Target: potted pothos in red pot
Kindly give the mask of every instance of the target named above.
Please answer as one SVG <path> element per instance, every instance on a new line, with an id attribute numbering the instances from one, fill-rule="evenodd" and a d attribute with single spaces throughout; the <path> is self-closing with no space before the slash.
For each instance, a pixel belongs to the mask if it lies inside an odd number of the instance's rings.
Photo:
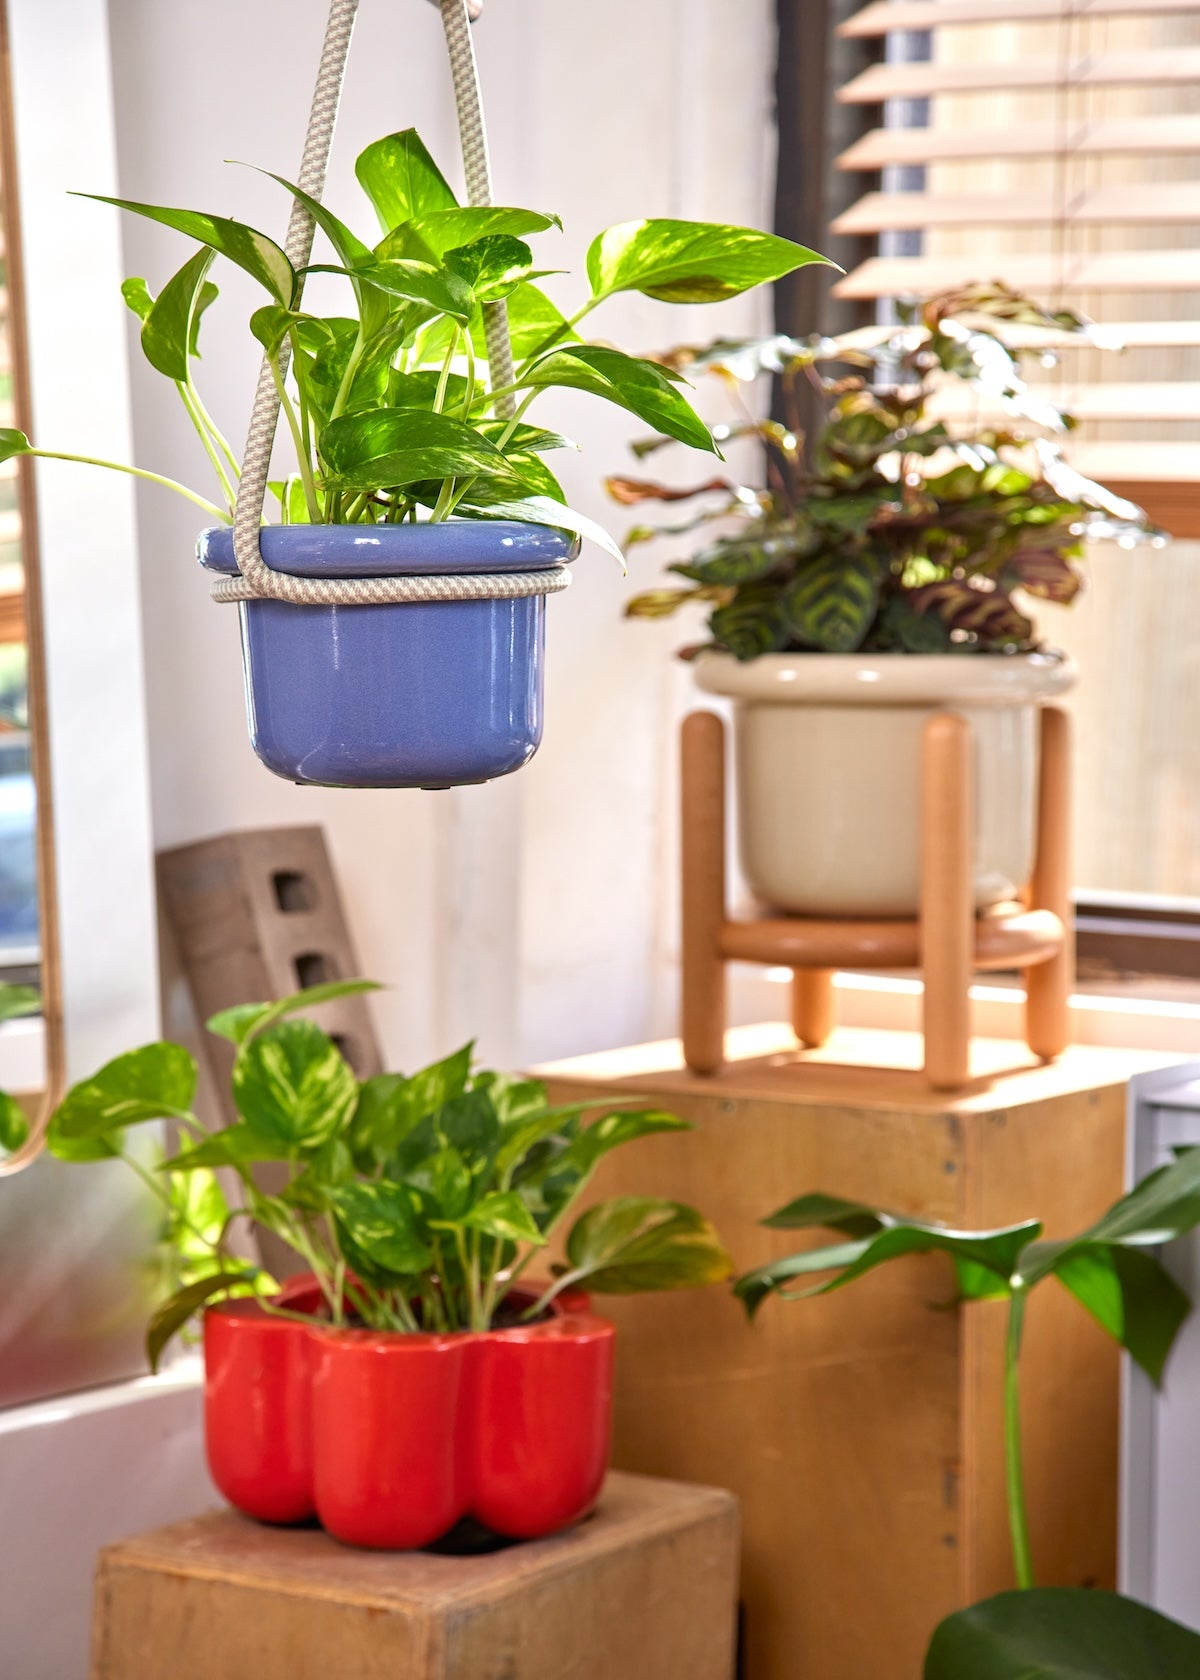
<path id="1" fill-rule="evenodd" d="M 398 1550 L 432 1543 L 468 1517 L 515 1539 L 549 1534 L 586 1514 L 599 1493 L 608 1462 L 614 1327 L 591 1311 L 585 1291 L 616 1293 L 697 1286 L 725 1279 L 732 1266 L 713 1228 L 691 1207 L 654 1198 L 624 1197 L 588 1209 L 568 1229 L 564 1261 L 539 1280 L 537 1260 L 607 1151 L 650 1133 L 683 1129 L 686 1123 L 662 1111 L 590 1104 L 550 1107 L 541 1082 L 473 1067 L 472 1045 L 412 1075 L 384 1074 L 360 1082 L 330 1037 L 297 1011 L 371 983 L 351 982 L 311 989 L 276 1003 L 243 1006 L 214 1017 L 208 1028 L 236 1046 L 231 1083 L 239 1119 L 219 1132 L 205 1129 L 193 1112 L 197 1066 L 183 1046 L 156 1042 L 121 1056 L 69 1091 L 51 1121 L 49 1150 L 68 1161 L 124 1158 L 163 1203 L 178 1285 L 154 1315 L 147 1338 L 151 1364 L 194 1314 L 204 1312 L 207 1456 L 216 1485 L 239 1510 L 268 1522 L 295 1523 L 314 1518 L 344 1542 Z M 233 1245 L 246 1220 L 272 1231 L 304 1269 L 281 1287 Z M 138 1123 L 166 1118 L 178 1129 L 175 1151 L 155 1171 L 126 1133 Z M 271 1191 L 258 1180 L 264 1164 L 274 1163 Z"/>

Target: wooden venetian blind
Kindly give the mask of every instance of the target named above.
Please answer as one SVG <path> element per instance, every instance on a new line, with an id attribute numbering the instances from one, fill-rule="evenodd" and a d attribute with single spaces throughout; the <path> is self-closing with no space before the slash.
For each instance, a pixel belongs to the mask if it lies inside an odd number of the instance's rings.
<path id="1" fill-rule="evenodd" d="M 841 103 L 874 109 L 867 132 L 838 157 L 839 168 L 874 177 L 832 228 L 870 242 L 875 251 L 837 283 L 836 295 L 879 305 L 973 281 L 1002 280 L 1047 302 L 1083 309 L 1123 348 L 1120 354 L 1061 341 L 1037 377 L 1082 422 L 1067 451 L 1076 465 L 1143 503 L 1176 536 L 1200 536 L 1200 0 L 873 0 L 839 26 L 842 35 L 879 43 L 880 59 L 837 90 Z"/>

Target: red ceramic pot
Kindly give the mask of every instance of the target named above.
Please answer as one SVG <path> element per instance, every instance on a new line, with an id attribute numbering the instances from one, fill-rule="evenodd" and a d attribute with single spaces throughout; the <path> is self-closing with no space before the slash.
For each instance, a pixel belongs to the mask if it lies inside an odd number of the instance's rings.
<path id="1" fill-rule="evenodd" d="M 539 1324 L 482 1333 L 402 1334 L 310 1324 L 268 1315 L 256 1302 L 238 1300 L 210 1308 L 205 1315 L 206 1439 L 209 1468 L 220 1491 L 238 1510 L 263 1521 L 288 1524 L 317 1518 L 326 1530 L 347 1544 L 397 1550 L 429 1545 L 468 1515 L 507 1538 L 536 1538 L 570 1525 L 591 1510 L 602 1484 L 609 1458 L 614 1326 L 590 1313 L 586 1296 L 559 1297 Z M 279 1299 L 294 1311 L 317 1312 L 321 1298 L 311 1279 L 292 1279 Z M 513 1296 L 521 1306 L 536 1298 Z"/>

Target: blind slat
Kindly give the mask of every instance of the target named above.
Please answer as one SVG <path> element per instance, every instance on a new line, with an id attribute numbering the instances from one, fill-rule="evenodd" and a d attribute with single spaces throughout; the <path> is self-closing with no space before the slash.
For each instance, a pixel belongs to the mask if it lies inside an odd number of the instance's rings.
<path id="1" fill-rule="evenodd" d="M 1115 349 L 1164 348 L 1200 348 L 1200 320 L 1186 320 L 1151 322 L 1106 321 L 1096 330 L 1104 334 L 1104 344 Z M 995 332 L 1010 349 L 1038 351 L 1095 350 L 1098 346 L 1084 335 L 1025 327 L 988 320 L 987 330 Z M 872 348 L 890 339 L 897 331 L 895 324 L 880 324 L 858 328 L 839 336 L 839 342 L 849 348 Z"/>
<path id="2" fill-rule="evenodd" d="M 840 169 L 874 171 L 889 165 L 917 165 L 940 160 L 998 159 L 1035 156 L 1157 155 L 1200 151 L 1200 116 L 1181 115 L 1152 118 L 1137 118 L 1062 125 L 1051 122 L 1015 125 L 1001 129 L 960 125 L 939 127 L 875 129 L 841 153 L 835 161 Z"/>
<path id="3" fill-rule="evenodd" d="M 1084 384 L 1065 380 L 1039 385 L 1034 389 L 1081 421 L 1200 421 L 1200 383 L 1155 381 Z M 959 382 L 948 382 L 934 393 L 930 403 L 930 413 L 941 420 L 969 420 L 1011 417 L 1011 411 Z M 1200 475 L 1200 439 L 1192 446 L 1194 470 Z"/>
<path id="4" fill-rule="evenodd" d="M 1068 84 L 1074 87 L 1193 84 L 1200 81 L 1200 47 L 1115 54 L 1077 60 L 1066 69 L 1057 58 L 1016 58 L 976 64 L 941 64 L 930 62 L 906 62 L 872 65 L 839 89 L 836 96 L 840 102 L 876 104 L 892 99 L 922 98 L 942 94 L 1007 90 L 1054 89 Z"/>
<path id="5" fill-rule="evenodd" d="M 965 195 L 916 192 L 872 193 L 864 196 L 831 223 L 833 233 L 858 234 L 895 230 L 985 225 L 1004 226 L 1049 223 L 1179 223 L 1200 225 L 1200 184 L 1187 181 L 1116 186 L 1059 194 L 1049 182 L 1043 192 Z"/>
<path id="6" fill-rule="evenodd" d="M 1191 489 L 1200 476 L 1200 444 L 1122 442 L 1072 443 L 1066 451 L 1072 465 L 1085 474 L 1113 487 L 1116 482 L 1172 482 Z"/>
<path id="7" fill-rule="evenodd" d="M 1061 257 L 1051 252 L 1007 254 L 997 259 L 940 258 L 871 258 L 832 286 L 834 296 L 852 299 L 921 296 L 960 286 L 969 280 L 1000 279 L 1019 290 L 1049 295 L 1060 291 L 1170 291 L 1200 288 L 1200 249 L 1143 252 L 1113 252 Z"/>
<path id="8" fill-rule="evenodd" d="M 1071 15 L 1069 3 L 1059 0 L 877 0 L 838 26 L 837 34 L 847 38 L 874 38 L 896 31 L 921 30 L 956 24 L 1057 20 Z M 1089 18 L 1139 15 L 1200 14 L 1200 0 L 1085 0 L 1075 8 L 1076 15 Z"/>

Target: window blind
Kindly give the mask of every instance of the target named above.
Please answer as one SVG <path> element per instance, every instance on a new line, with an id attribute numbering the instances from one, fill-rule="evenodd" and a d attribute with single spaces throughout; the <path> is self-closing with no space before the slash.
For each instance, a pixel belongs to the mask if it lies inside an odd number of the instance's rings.
<path id="1" fill-rule="evenodd" d="M 865 176 L 863 192 L 831 223 L 834 232 L 866 240 L 871 253 L 834 287 L 837 297 L 874 303 L 886 320 L 889 300 L 921 296 L 974 281 L 1001 280 L 1048 303 L 1080 308 L 1103 328 L 1102 338 L 1121 352 L 1043 335 L 1035 342 L 1048 353 L 1036 378 L 1081 421 L 1066 450 L 1073 464 L 1138 500 L 1176 536 L 1200 536 L 1200 0 L 872 0 L 839 25 L 841 36 L 877 44 L 881 58 L 845 81 L 836 95 L 843 105 L 873 109 L 870 127 L 837 157 L 839 168 Z M 963 396 L 947 393 L 947 417 L 963 411 Z"/>

